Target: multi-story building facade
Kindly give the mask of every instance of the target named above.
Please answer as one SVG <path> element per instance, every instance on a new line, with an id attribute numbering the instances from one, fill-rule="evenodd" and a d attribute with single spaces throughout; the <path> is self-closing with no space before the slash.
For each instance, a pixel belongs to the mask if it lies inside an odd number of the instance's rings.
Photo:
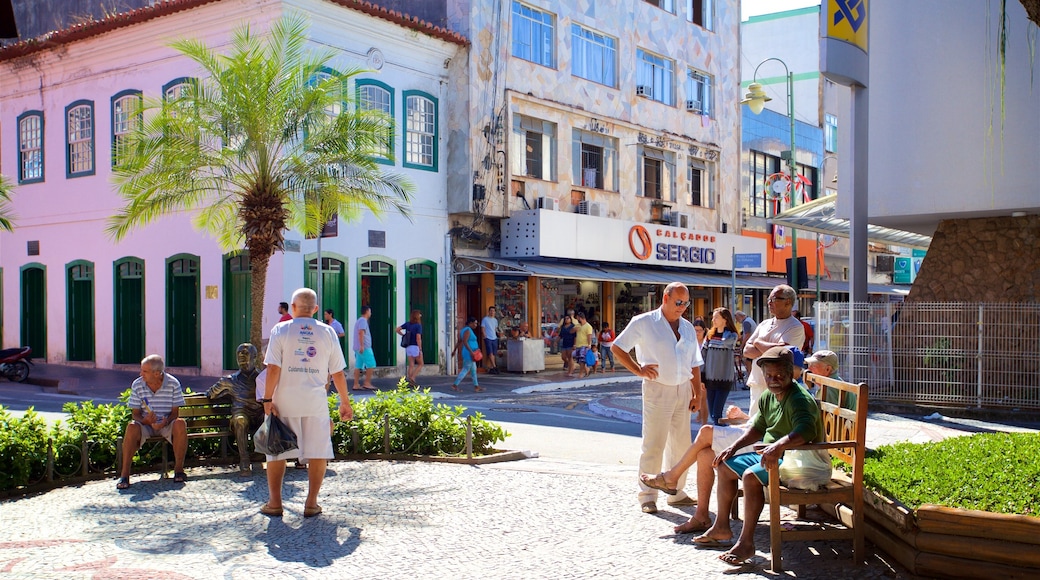
<path id="1" fill-rule="evenodd" d="M 249 264 L 242 251 L 221 250 L 216 241 L 193 228 L 190 213 L 175 213 L 114 242 L 106 233 L 107 221 L 122 205 L 110 181 L 113 145 L 126 127 L 127 99 L 168 96 L 199 73 L 195 64 L 167 46 L 172 39 L 194 37 L 221 51 L 231 30 L 245 23 L 260 31 L 288 12 L 305 14 L 310 20 L 310 42 L 336 52 L 335 67 L 367 69 L 348 87 L 359 105 L 384 111 L 397 121 L 380 163 L 389 171 L 405 175 L 416 187 L 409 218 L 391 213 L 378 219 L 369 214 L 327 230 L 328 237 L 311 241 L 289 231 L 285 252 L 275 254 L 270 263 L 263 327 L 267 330 L 278 321 L 277 305 L 299 286 L 317 287 L 319 271 L 323 282 L 321 307 L 333 309 L 348 331 L 362 304 L 373 306 L 372 331 L 377 360 L 384 367 L 402 366 L 405 360 L 392 331 L 414 307 L 423 311 L 425 359 L 433 368 L 443 361 L 444 290 L 447 272 L 447 163 L 442 143 L 447 130 L 445 104 L 450 99 L 449 68 L 467 44 L 459 34 L 366 3 L 326 0 L 314 2 L 221 0 L 172 0 L 55 32 L 44 41 L 26 41 L 0 50 L 0 170 L 15 183 L 16 231 L 0 236 L 4 346 L 28 344 L 41 359 L 106 367 L 137 364 L 146 353 L 161 353 L 178 372 L 212 374 L 234 367 L 233 348 L 249 338 Z"/>
<path id="2" fill-rule="evenodd" d="M 567 309 L 585 310 L 593 322 L 608 322 L 620 331 L 633 314 L 655 307 L 661 290 L 670 280 L 687 282 L 694 298 L 693 315 L 707 315 L 712 307 L 728 304 L 735 254 L 742 271 L 764 272 L 764 241 L 740 236 L 739 172 L 739 3 L 735 0 L 612 0 L 590 3 L 543 0 L 479 1 L 449 1 L 448 22 L 471 41 L 467 74 L 457 75 L 454 90 L 469 97 L 453 102 L 450 123 L 456 133 L 449 138 L 449 208 L 454 254 L 456 323 L 496 305 L 507 329 L 527 320 L 535 331 L 552 329 Z"/>
<path id="3" fill-rule="evenodd" d="M 742 50 L 742 86 L 746 89 L 753 81 L 761 84 L 770 99 L 758 116 L 744 107 L 742 122 L 744 162 L 742 166 L 742 209 L 746 225 L 743 235 L 768 238 L 771 251 L 768 271 L 773 274 L 785 274 L 792 254 L 792 228 L 774 224 L 770 218 L 795 206 L 827 198 L 834 204 L 839 190 L 839 166 L 841 159 L 839 128 L 847 125 L 850 89 L 827 79 L 820 73 L 820 9 L 819 5 L 751 17 L 741 24 Z M 848 232 L 838 229 L 833 233 L 798 232 L 797 252 L 806 262 L 806 276 L 801 279 L 800 305 L 803 313 L 810 314 L 819 290 L 821 300 L 848 300 L 849 243 Z M 908 292 L 909 286 L 895 286 L 892 274 L 895 255 L 902 250 L 878 241 L 869 247 L 869 290 L 879 298 L 887 295 L 897 299 Z M 791 85 L 794 103 L 795 161 L 800 182 L 793 195 L 787 188 L 789 170 L 785 155 L 791 147 L 788 72 L 792 75 Z M 761 296 L 744 296 L 745 300 L 759 302 L 751 310 L 762 311 Z"/>

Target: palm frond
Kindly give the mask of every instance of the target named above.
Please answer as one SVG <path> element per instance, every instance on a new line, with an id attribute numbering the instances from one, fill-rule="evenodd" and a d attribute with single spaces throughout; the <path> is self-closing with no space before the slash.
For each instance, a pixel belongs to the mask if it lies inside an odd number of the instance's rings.
<path id="1" fill-rule="evenodd" d="M 0 174 L 0 230 L 11 232 L 14 230 L 13 220 L 17 218 L 12 211 L 13 195 L 14 185 L 4 176 Z"/>

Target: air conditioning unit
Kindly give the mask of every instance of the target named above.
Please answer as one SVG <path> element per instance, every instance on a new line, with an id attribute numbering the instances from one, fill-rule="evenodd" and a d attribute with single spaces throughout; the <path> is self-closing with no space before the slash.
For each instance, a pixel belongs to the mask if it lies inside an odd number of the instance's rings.
<path id="1" fill-rule="evenodd" d="M 702 112 L 701 101 L 697 100 L 689 99 L 691 100 L 686 100 L 686 110 L 693 112 Z"/>
<path id="2" fill-rule="evenodd" d="M 636 85 L 636 95 L 644 97 L 652 97 L 653 90 L 651 86 L 643 85 Z"/>
<path id="3" fill-rule="evenodd" d="M 895 256 L 889 255 L 879 255 L 875 257 L 875 269 L 877 273 L 894 273 L 894 264 Z"/>
<path id="4" fill-rule="evenodd" d="M 669 212 L 669 222 L 670 226 L 690 229 L 692 222 L 692 216 L 690 213 L 680 212 Z"/>
<path id="5" fill-rule="evenodd" d="M 585 201 L 580 201 L 577 207 L 577 213 L 587 215 L 598 217 L 607 217 L 607 208 L 605 202 Z"/>
<path id="6" fill-rule="evenodd" d="M 536 198 L 536 208 L 555 211 L 559 211 L 559 199 L 550 197 L 541 196 Z"/>

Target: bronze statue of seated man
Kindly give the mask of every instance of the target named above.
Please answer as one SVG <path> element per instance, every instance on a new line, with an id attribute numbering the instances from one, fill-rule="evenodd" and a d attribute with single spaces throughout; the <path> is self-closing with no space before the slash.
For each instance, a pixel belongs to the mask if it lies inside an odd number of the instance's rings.
<path id="1" fill-rule="evenodd" d="M 211 400 L 222 399 L 230 399 L 232 407 L 231 429 L 235 435 L 240 458 L 240 474 L 250 474 L 250 458 L 249 437 L 260 425 L 264 419 L 263 406 L 256 400 L 256 378 L 259 373 L 256 367 L 258 355 L 256 347 L 249 343 L 242 343 L 235 351 L 240 370 L 230 375 L 222 377 L 207 391 L 207 395 Z"/>

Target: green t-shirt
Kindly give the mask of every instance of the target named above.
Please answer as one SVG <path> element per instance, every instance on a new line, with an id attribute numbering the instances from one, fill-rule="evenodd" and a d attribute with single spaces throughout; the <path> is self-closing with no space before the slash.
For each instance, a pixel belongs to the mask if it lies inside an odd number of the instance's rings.
<path id="1" fill-rule="evenodd" d="M 763 443 L 769 444 L 791 433 L 799 433 L 807 443 L 823 441 L 823 427 L 818 406 L 814 398 L 804 387 L 795 383 L 783 401 L 779 401 L 773 393 L 767 390 L 761 396 L 758 402 L 759 412 L 756 416 L 753 425 L 756 431 L 763 433 Z"/>

